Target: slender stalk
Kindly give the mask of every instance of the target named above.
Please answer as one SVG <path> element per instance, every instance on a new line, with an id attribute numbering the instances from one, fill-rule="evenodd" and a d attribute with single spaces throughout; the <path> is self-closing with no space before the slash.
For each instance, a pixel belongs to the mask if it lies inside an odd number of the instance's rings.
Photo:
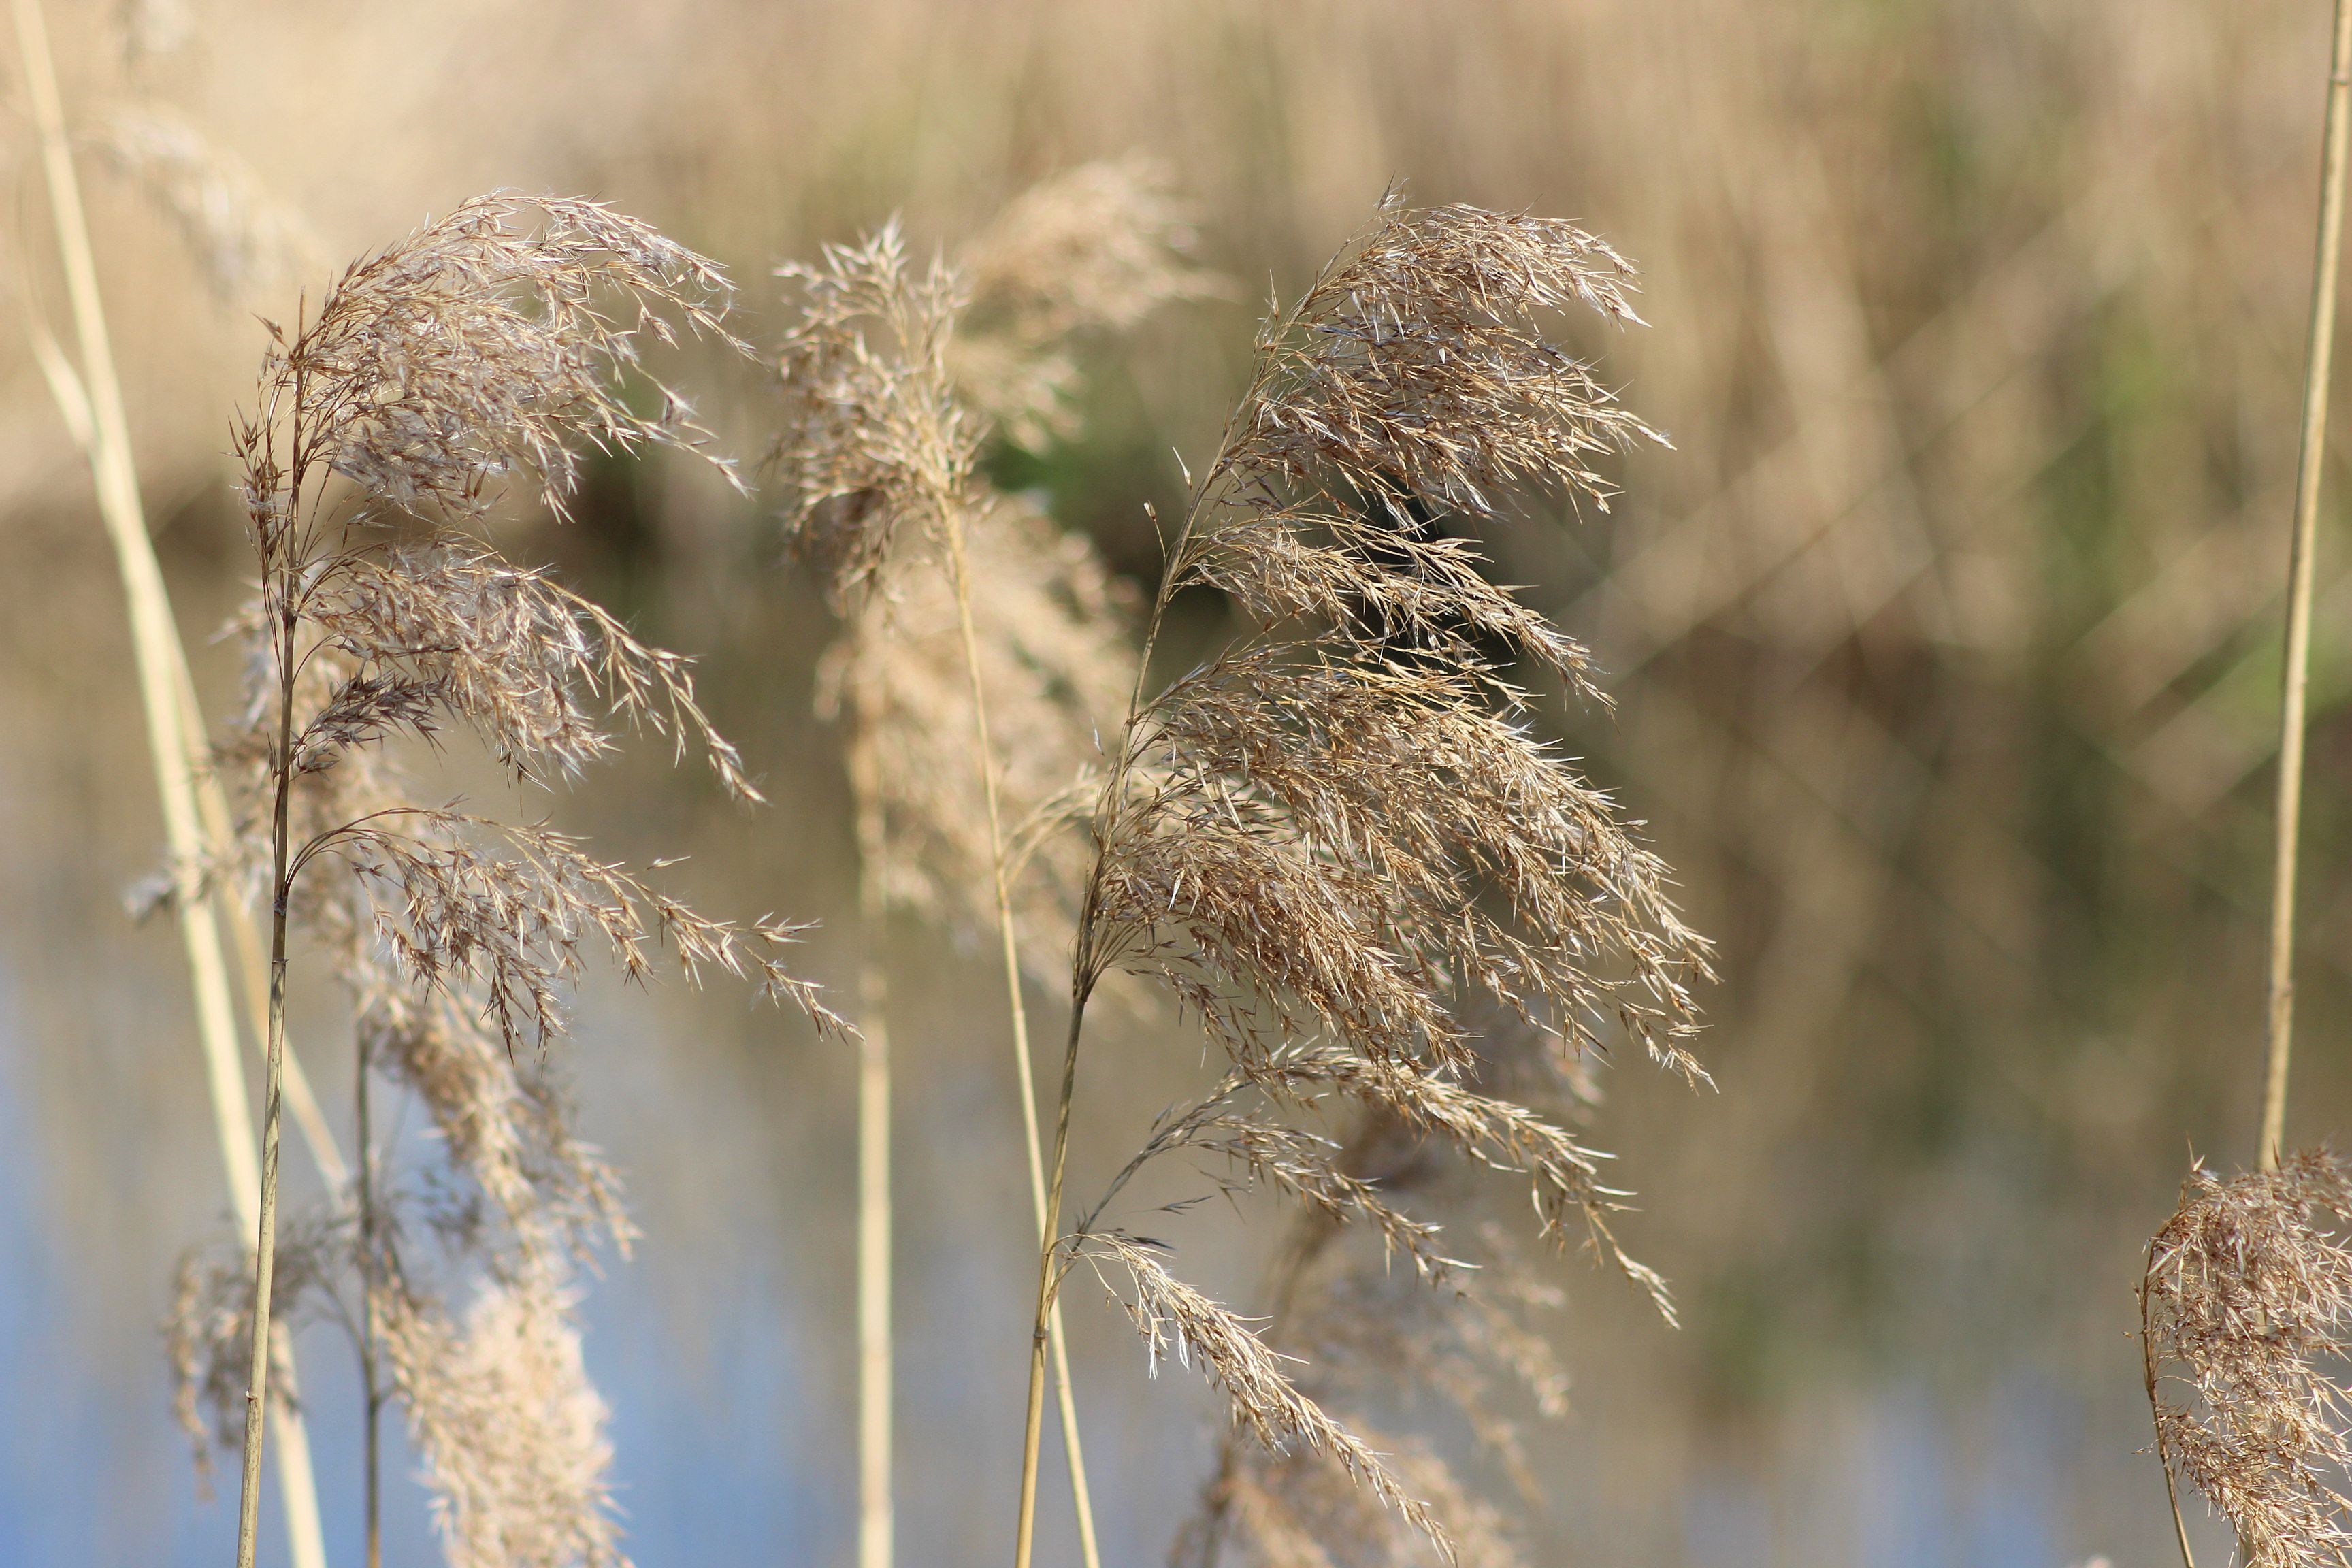
<path id="1" fill-rule="evenodd" d="M 294 596 L 297 587 L 271 559 L 285 544 L 282 537 L 264 542 L 265 615 L 274 617 L 272 630 L 278 678 L 278 731 L 272 753 L 271 941 L 259 1212 L 255 1256 L 255 1288 L 251 1321 L 257 1325 L 270 1324 L 285 1037 L 285 1013 L 290 885 L 289 833 L 294 763 L 292 723 L 297 675 L 299 611 Z M 237 1568 L 255 1568 L 260 1467 L 266 1432 L 270 1337 L 257 1326 L 247 1394 Z M 293 397 L 293 445 L 289 458 L 284 531 L 291 531 L 299 515 L 305 477 L 300 432 L 305 383 L 298 362 Z"/>
<path id="2" fill-rule="evenodd" d="M 374 1146 L 371 1112 L 372 1053 L 367 1034 L 362 1033 L 359 1043 L 354 1091 L 357 1142 L 357 1233 L 360 1251 L 361 1328 L 360 1359 L 363 1383 L 364 1551 L 366 1568 L 382 1568 L 381 1531 L 381 1415 L 384 1396 L 379 1373 L 378 1325 L 376 1317 L 377 1211 L 374 1181 Z"/>
<path id="3" fill-rule="evenodd" d="M 893 1362 L 891 1308 L 892 1202 L 890 1185 L 891 1073 L 887 1014 L 887 834 L 874 741 L 877 718 L 868 683 L 858 683 L 850 765 L 856 804 L 861 926 L 858 1121 L 858 1218 L 857 1296 L 859 1375 L 860 1568 L 891 1568 L 895 1531 L 892 1469 Z"/>
<path id="4" fill-rule="evenodd" d="M 258 1226 L 262 1180 L 253 1159 L 254 1138 L 216 915 L 218 908 L 236 908 L 223 887 L 205 899 L 199 872 L 207 852 L 202 785 L 210 776 L 197 760 L 202 726 L 188 721 L 192 688 L 166 590 L 148 536 L 121 392 L 39 0 L 12 0 L 12 13 L 81 362 L 78 372 L 40 333 L 36 343 L 55 357 L 51 384 L 69 426 L 89 458 L 100 508 L 123 580 L 150 745 L 177 884 L 177 914 L 193 985 L 216 1131 L 237 1221 L 243 1229 Z M 307 1433 L 289 1398 L 280 1400 L 280 1486 L 293 1568 L 325 1568 L 323 1541 Z M 281 1331 L 273 1334 L 291 1384 L 291 1348 Z"/>
<path id="5" fill-rule="evenodd" d="M 1063 1197 L 1071 1110 L 1090 979 L 1084 952 L 1095 900 L 1091 887 L 1079 936 L 1080 960 L 1076 963 L 1063 1075 L 1057 1099 L 1056 1123 L 1045 1206 L 1048 1222 L 1040 1252 L 1038 1302 L 1034 1324 L 1024 1442 L 1020 1507 L 1017 1527 L 1015 1568 L 1030 1568 L 1034 1546 L 1036 1480 L 1042 1424 L 1044 1387 L 1052 1316 L 1057 1291 L 1058 1224 Z"/>
<path id="6" fill-rule="evenodd" d="M 1191 490 L 1183 524 L 1169 547 L 1147 627 L 1118 753 L 1097 801 L 1093 826 L 1097 848 L 1074 940 L 1070 1014 L 1063 1074 L 1058 1091 L 1055 1141 L 1041 1236 L 1038 1295 L 1034 1324 L 1016 1535 L 1015 1568 L 1031 1568 L 1034 1546 L 1035 1494 L 1046 1355 L 1059 1283 L 1056 1268 L 1068 1135 L 1086 1008 L 1101 970 L 1095 942 L 1102 873 L 1115 818 L 1134 760 L 1133 734 L 1144 710 L 1144 694 L 1170 601 L 1194 529 L 1224 470 L 1236 426 L 1235 416 L 1229 416 L 1216 460 Z M 1262 363 L 1250 388 L 1253 395 L 1265 375 Z"/>
<path id="7" fill-rule="evenodd" d="M 1031 1189 L 1041 1246 L 1047 1242 L 1049 1215 L 1017 935 L 1009 889 L 1007 854 L 1002 828 L 997 770 L 971 606 L 966 544 L 961 512 L 946 509 L 946 531 L 966 669 L 975 714 L 975 739 L 989 829 L 992 876 L 1003 969 L 1007 990 Z M 1048 1337 L 1085 1568 L 1100 1568 L 1100 1559 L 1058 1300 L 1048 1312 Z"/>
<path id="8" fill-rule="evenodd" d="M 2352 138 L 2352 0 L 2336 0 L 2326 122 L 2320 205 L 2290 567 L 2277 787 L 2263 1115 L 2258 1158 L 2262 1170 L 2275 1169 L 2282 1146 L 2293 1027 L 2293 954 L 2316 529 L 2326 440 L 2345 199 L 2347 143 Z"/>

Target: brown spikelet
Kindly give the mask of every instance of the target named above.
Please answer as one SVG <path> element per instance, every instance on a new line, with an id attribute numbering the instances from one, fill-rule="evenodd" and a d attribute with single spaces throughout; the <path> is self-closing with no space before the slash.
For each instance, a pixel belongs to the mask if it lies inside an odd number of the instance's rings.
<path id="1" fill-rule="evenodd" d="M 2352 1458 L 2352 1397 L 2342 1380 L 2342 1359 L 2352 1347 L 2352 1252 L 2341 1227 L 2352 1223 L 2352 1173 L 2326 1150 L 2290 1154 L 2275 1170 L 2249 1172 L 2223 1181 L 2197 1164 L 2185 1186 L 2180 1205 L 2152 1240 L 2143 1289 L 2145 1352 L 2159 1458 L 2233 1525 L 2249 1568 L 2293 1568 L 2340 1562 L 2352 1546 L 2352 1500 L 2341 1489 Z M 2167 1383 L 2189 1393 L 2185 1404 L 2165 1396 Z"/>
<path id="2" fill-rule="evenodd" d="M 621 395 L 624 375 L 640 377 L 643 342 L 675 343 L 680 328 L 733 344 L 722 322 L 732 288 L 717 267 L 645 224 L 592 201 L 492 195 L 475 198 L 398 244 L 349 267 L 310 322 L 267 360 L 257 415 L 241 428 L 236 451 L 247 469 L 247 502 L 265 537 L 293 521 L 283 512 L 288 462 L 334 472 L 382 504 L 461 519 L 481 516 L 499 497 L 502 479 L 520 479 L 560 515 L 578 476 L 582 445 L 623 451 L 658 446 L 699 452 L 705 437 L 684 401 L 664 384 L 646 381 L 656 412 L 638 414 Z M 281 456 L 264 438 L 279 418 L 295 421 L 294 446 Z"/>
<path id="3" fill-rule="evenodd" d="M 1382 1455 L 1399 1482 L 1442 1526 L 1456 1561 L 1488 1568 L 1517 1568 L 1522 1560 L 1499 1510 L 1467 1486 L 1444 1454 L 1406 1436 L 1378 1436 L 1370 1413 L 1437 1405 L 1509 1477 L 1525 1500 L 1542 1494 L 1523 1451 L 1515 1406 L 1554 1419 L 1566 1412 L 1566 1374 L 1530 1315 L 1558 1306 L 1560 1292 L 1543 1282 L 1501 1226 L 1486 1222 L 1437 1291 L 1390 1265 L 1390 1245 L 1351 1244 L 1340 1214 L 1306 1207 L 1273 1266 L 1265 1337 L 1293 1359 L 1300 1388 Z M 1224 1560 L 1276 1566 L 1308 1563 L 1327 1550 L 1335 1562 L 1408 1564 L 1433 1562 L 1438 1551 L 1429 1537 L 1320 1455 L 1271 1450 L 1232 1432 L 1221 1442 L 1216 1468 L 1170 1553 L 1173 1568 L 1203 1568 Z M 1466 1163 L 1391 1117 L 1368 1115 L 1337 1157 L 1338 1167 L 1397 1204 L 1460 1205 L 1469 1196 Z"/>
<path id="4" fill-rule="evenodd" d="M 1242 1317 L 1168 1272 L 1152 1243 L 1123 1233 L 1099 1232 L 1090 1238 L 1089 1258 L 1098 1270 L 1107 1263 L 1124 1270 L 1128 1288 L 1110 1287 L 1113 1297 L 1122 1302 L 1149 1347 L 1155 1370 L 1163 1357 L 1188 1367 L 1197 1359 L 1200 1370 L 1223 1388 L 1235 1419 L 1266 1449 L 1281 1455 L 1302 1449 L 1329 1459 L 1420 1531 L 1442 1540 L 1441 1529 L 1425 1503 L 1407 1494 L 1381 1455 L 1298 1390 L 1282 1362 Z"/>

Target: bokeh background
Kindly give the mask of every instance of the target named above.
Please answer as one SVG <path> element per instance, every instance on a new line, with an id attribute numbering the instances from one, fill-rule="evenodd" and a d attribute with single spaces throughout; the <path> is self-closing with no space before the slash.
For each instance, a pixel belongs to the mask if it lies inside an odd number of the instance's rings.
<path id="1" fill-rule="evenodd" d="M 1099 155 L 1153 154 L 1197 201 L 1202 257 L 1243 286 L 1096 348 L 1079 434 L 1008 473 L 1136 574 L 1157 566 L 1143 502 L 1177 493 L 1176 451 L 1204 452 L 1244 373 L 1255 299 L 1297 287 L 1386 188 L 1579 218 L 1643 266 L 1648 329 L 1585 342 L 1675 448 L 1634 458 L 1608 515 L 1529 518 L 1502 543 L 1503 573 L 1596 648 L 1618 711 L 1549 716 L 1650 829 L 1723 956 L 1704 1045 L 1718 1093 L 1617 1063 L 1593 1133 L 1642 1198 L 1623 1234 L 1685 1303 L 1678 1332 L 1578 1260 L 1559 1265 L 1573 1415 L 1541 1438 L 1538 1561 L 1728 1568 L 2027 1568 L 2163 1563 L 2171 1550 L 2130 1332 L 2139 1255 L 2194 1153 L 2234 1166 L 2253 1139 L 2279 620 L 2325 64 L 2324 0 L 190 0 L 51 5 L 157 543 L 214 711 L 234 700 L 233 658 L 211 640 L 247 571 L 220 451 L 262 331 L 341 259 L 494 186 L 609 196 L 735 269 L 757 334 L 782 330 L 769 268 L 899 212 L 919 241 L 952 244 L 1033 180 Z M 226 1220 L 176 940 L 123 905 L 162 849 L 118 590 L 82 466 L 34 368 L 24 322 L 64 316 L 13 58 L 0 96 L 9 305 L 0 327 L 0 1563 L 217 1563 L 234 1540 L 234 1495 L 205 1500 L 172 1422 L 158 1330 L 176 1259 Z M 573 1071 L 588 1127 L 625 1172 L 646 1242 L 596 1283 L 587 1311 L 637 1563 L 847 1562 L 854 1531 L 850 1058 L 795 1021 L 679 988 L 587 994 Z M 643 757 L 541 808 L 625 857 L 694 850 L 681 884 L 706 907 L 819 919 L 805 968 L 845 984 L 853 897 L 837 739 L 812 712 L 812 665 L 833 626 L 781 559 L 773 517 L 680 470 L 601 467 L 573 526 L 516 518 L 508 540 L 702 662 L 708 694 L 776 802 L 751 817 Z M 901 1558 L 986 1563 L 1009 1548 L 1029 1280 L 1013 1092 L 985 952 L 900 928 Z M 2351 1116 L 2350 572 L 2333 500 L 2323 521 L 2294 1141 L 2324 1139 Z M 1070 1318 L 1109 1561 L 1157 1563 L 1210 1460 L 1214 1408 L 1177 1368 L 1151 1379 L 1123 1321 L 1078 1294 Z M 109 115 L 163 108 L 247 172 L 243 199 L 300 266 L 253 265 L 226 298 L 155 195 L 109 154 Z M 1116 1029 L 1081 1114 L 1079 1167 L 1099 1173 L 1197 1069 L 1197 1045 L 1143 1017 Z M 346 1352 L 325 1328 L 303 1341 L 333 1556 L 356 1551 L 355 1398 Z M 1244 1303 L 1275 1224 L 1252 1211 L 1213 1211 L 1184 1230 L 1187 1270 Z M 753 376 L 689 370 L 727 442 L 756 456 L 771 416 Z M 298 1037 L 331 1107 L 349 1081 L 328 995 L 305 996 Z M 392 1562 L 435 1560 L 420 1492 L 394 1489 Z M 1076 1559 L 1050 1473 L 1045 1560 Z"/>

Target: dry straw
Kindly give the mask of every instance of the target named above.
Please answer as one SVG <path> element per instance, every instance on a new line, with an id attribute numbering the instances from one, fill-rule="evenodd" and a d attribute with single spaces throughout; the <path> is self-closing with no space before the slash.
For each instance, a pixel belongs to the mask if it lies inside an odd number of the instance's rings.
<path id="1" fill-rule="evenodd" d="M 977 470 L 990 435 L 1033 446 L 1067 433 L 1076 344 L 1085 334 L 1129 327 L 1158 305 L 1212 287 L 1182 257 L 1190 231 L 1160 171 L 1133 160 L 1084 166 L 1025 193 L 951 265 L 911 262 L 895 224 L 853 247 L 828 247 L 820 264 L 783 268 L 802 312 L 779 357 L 788 422 L 776 453 L 794 500 L 788 531 L 795 552 L 819 571 L 848 628 L 827 659 L 827 702 L 848 716 L 865 939 L 860 969 L 860 1563 L 887 1568 L 891 1542 L 887 989 L 881 935 L 891 905 L 995 931 L 1003 971 L 1037 1224 L 1045 1235 L 1045 1200 L 1023 983 L 1024 963 L 1066 949 L 1084 865 L 1063 825 L 1090 790 L 1095 733 L 1118 711 L 1134 662 L 1120 597 L 1093 552 L 1021 500 L 997 492 Z M 1100 1560 L 1058 1312 L 1047 1319 L 1083 1556 L 1090 1568 Z"/>
<path id="2" fill-rule="evenodd" d="M 2293 1024 L 2293 971 L 2296 882 L 2317 518 L 2324 466 L 2348 153 L 2352 154 L 2352 0 L 2336 0 L 2324 142 L 2324 154 L 2288 587 L 2276 802 L 2263 1121 L 2257 1157 L 2265 1170 L 2275 1166 L 2282 1148 Z"/>
<path id="3" fill-rule="evenodd" d="M 246 1229 L 258 1225 L 260 1182 L 227 971 L 219 940 L 224 917 L 245 953 L 257 952 L 248 915 L 232 897 L 206 897 L 199 871 L 228 841 L 228 814 L 205 751 L 186 658 L 146 528 L 140 487 L 44 18 L 37 0 L 14 0 L 13 17 L 79 353 L 78 370 L 37 319 L 29 319 L 33 347 L 63 416 L 90 464 L 100 511 L 123 579 L 131 637 L 172 863 L 169 886 L 188 961 L 214 1116 L 235 1213 Z M 324 1568 L 325 1555 L 308 1437 L 295 1404 L 292 1346 L 281 1343 L 279 1480 L 294 1568 Z M 289 1079 L 298 1112 L 321 1169 L 338 1176 L 341 1163 L 298 1068 Z M 249 967 L 247 995 L 258 1015 L 259 993 Z"/>
<path id="4" fill-rule="evenodd" d="M 249 1391 L 268 1384 L 268 1334 L 299 1301 L 276 1300 L 277 1172 L 289 931 L 299 921 L 328 945 L 357 1004 L 362 1088 L 379 1070 L 418 1095 L 477 1198 L 429 1216 L 450 1258 L 482 1276 L 462 1320 L 412 1267 L 365 1148 L 353 1237 L 371 1424 L 380 1402 L 379 1356 L 408 1412 L 454 1563 L 557 1564 L 619 1561 L 604 1485 L 600 1409 L 580 1373 L 567 1269 L 595 1233 L 622 1234 L 609 1173 L 571 1133 L 559 1087 L 526 1067 L 565 1030 L 562 994 L 598 948 L 631 980 L 646 978 L 665 944 L 688 979 L 720 969 L 836 1024 L 782 962 L 793 928 L 710 921 L 555 829 L 421 804 L 376 754 L 386 741 L 469 732 L 519 780 L 566 784 L 615 748 L 614 725 L 649 730 L 702 755 L 730 795 L 757 799 L 736 755 L 698 708 L 685 659 L 643 644 L 595 605 L 497 555 L 478 528 L 510 487 L 562 514 L 587 443 L 607 450 L 700 449 L 702 435 L 681 399 L 645 376 L 640 348 L 688 330 L 725 344 L 729 285 L 714 266 L 640 223 L 583 200 L 480 197 L 352 268 L 290 335 L 274 327 L 253 410 L 234 429 L 261 593 L 247 615 L 250 697 L 233 752 L 249 773 L 254 806 L 239 859 L 271 910 L 268 1061 L 254 1288 L 244 1321 Z M 253 1563 L 265 1405 L 246 1409 L 239 1568 Z"/>
<path id="5" fill-rule="evenodd" d="M 1260 332 L 1253 377 L 1171 539 L 1145 644 L 1146 668 L 1171 597 L 1196 585 L 1223 589 L 1252 629 L 1155 692 L 1139 677 L 1089 825 L 1094 847 L 1076 939 L 1047 1207 L 1060 1215 L 1086 1009 L 1099 984 L 1117 970 L 1156 977 L 1201 1021 L 1230 1070 L 1208 1098 L 1168 1115 L 1097 1203 L 1041 1248 L 1015 1564 L 1030 1563 L 1047 1321 L 1069 1268 L 1085 1260 L 1160 1356 L 1192 1362 L 1225 1390 L 1234 1425 L 1271 1454 L 1326 1459 L 1448 1555 L 1454 1550 L 1429 1500 L 1305 1391 L 1252 1323 L 1174 1275 L 1162 1243 L 1108 1222 L 1108 1207 L 1144 1164 L 1182 1150 L 1223 1160 L 1241 1184 L 1262 1185 L 1366 1230 L 1423 1281 L 1455 1271 L 1435 1232 L 1290 1118 L 1313 1107 L 1349 1104 L 1528 1181 L 1543 1234 L 1563 1243 L 1579 1233 L 1667 1308 L 1664 1283 L 1617 1247 L 1598 1154 L 1537 1110 L 1477 1088 L 1475 1018 L 1494 1008 L 1577 1058 L 1619 1030 L 1694 1080 L 1692 979 L 1706 973 L 1706 945 L 1676 917 L 1661 865 L 1601 795 L 1535 735 L 1500 657 L 1529 661 L 1591 697 L 1582 649 L 1484 574 L 1470 531 L 1534 489 L 1605 506 L 1601 457 L 1654 437 L 1581 363 L 1542 336 L 1549 314 L 1578 306 L 1630 324 L 1633 269 L 1604 244 L 1569 224 L 1458 206 L 1414 210 L 1396 199 Z"/>

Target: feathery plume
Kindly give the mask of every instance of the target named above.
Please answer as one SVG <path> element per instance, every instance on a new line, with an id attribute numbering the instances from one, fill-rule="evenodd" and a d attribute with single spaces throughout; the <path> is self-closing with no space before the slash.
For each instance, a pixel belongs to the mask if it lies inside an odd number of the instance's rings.
<path id="1" fill-rule="evenodd" d="M 2341 1360 L 2352 1347 L 2352 1254 L 2340 1227 L 2352 1221 L 2352 1173 L 2325 1150 L 2292 1152 L 2275 1166 L 2223 1180 L 2194 1165 L 2179 1207 L 2152 1240 L 2142 1286 L 2143 1338 L 2148 1394 L 2168 1487 L 2185 1479 L 2232 1524 L 2249 1568 L 2293 1568 L 2340 1562 L 2352 1546 L 2352 1500 L 2340 1489 L 2352 1461 L 2352 1397 L 2341 1380 Z M 2193 1396 L 2184 1405 L 2164 1396 L 2168 1381 Z"/>
<path id="2" fill-rule="evenodd" d="M 721 322 L 731 290 L 717 267 L 641 223 L 589 201 L 481 196 L 351 268 L 291 337 L 273 324 L 256 407 L 234 431 L 261 587 L 243 623 L 251 649 L 249 704 L 230 755 L 244 763 L 255 806 L 244 855 L 272 917 L 268 1065 L 253 1319 L 269 1321 L 274 1283 L 277 1121 L 289 921 L 301 921 L 327 941 L 358 1010 L 358 1113 L 366 1142 L 370 1080 L 379 1068 L 415 1089 L 439 1128 L 459 1194 L 436 1220 L 449 1262 L 437 1291 L 406 1257 L 373 1147 L 361 1150 L 354 1247 L 359 1329 L 369 1403 L 370 1552 L 375 1552 L 375 1414 L 385 1394 L 379 1355 L 418 1436 L 454 1561 L 616 1563 L 597 1408 L 580 1377 L 569 1270 L 597 1232 L 626 1241 L 611 1172 L 573 1134 L 544 1048 L 566 1030 L 561 997 L 598 948 L 632 981 L 647 976 L 665 945 L 689 982 L 716 968 L 798 1005 L 824 1027 L 839 1023 L 782 961 L 793 927 L 709 920 L 559 831 L 423 804 L 380 755 L 386 742 L 469 732 L 518 780 L 568 783 L 614 748 L 617 727 L 649 731 L 702 756 L 727 794 L 758 799 L 733 751 L 702 713 L 685 659 L 643 644 L 593 604 L 500 558 L 477 529 L 509 489 L 562 514 L 586 447 L 707 453 L 686 404 L 645 373 L 641 347 L 691 331 L 741 350 Z M 262 1404 L 247 1411 L 240 1568 L 250 1568 Z M 471 1275 L 477 1285 L 461 1329 L 443 1300 Z M 257 1344 L 247 1386 L 264 1384 L 269 1368 Z"/>
<path id="3" fill-rule="evenodd" d="M 395 1280 L 383 1289 L 382 1333 L 393 1376 L 405 1404 L 451 1568 L 625 1568 L 606 1474 L 611 1460 L 606 1408 L 585 1375 L 571 1289 L 540 1276 L 514 1282 L 492 1281 L 477 1295 L 459 1322 L 451 1322 L 430 1298 L 410 1296 Z"/>
<path id="4" fill-rule="evenodd" d="M 1158 978 L 1202 1021 L 1231 1074 L 1202 1105 L 1162 1122 L 1147 1161 L 1240 1115 L 1261 1127 L 1335 1098 L 1529 1181 L 1544 1233 L 1562 1241 L 1578 1229 L 1669 1311 L 1664 1283 L 1616 1246 L 1597 1155 L 1538 1110 L 1470 1087 L 1476 1052 L 1466 1019 L 1491 1006 L 1543 1036 L 1567 1058 L 1604 1048 L 1610 1023 L 1695 1082 L 1693 980 L 1706 976 L 1708 947 L 1675 914 L 1664 868 L 1614 807 L 1534 734 L 1501 658 L 1528 660 L 1593 696 L 1581 647 L 1484 574 L 1472 534 L 1530 488 L 1606 506 L 1597 458 L 1657 437 L 1578 361 L 1541 335 L 1546 315 L 1573 304 L 1632 323 L 1632 268 L 1603 243 L 1564 223 L 1456 206 L 1414 211 L 1391 196 L 1377 222 L 1260 331 L 1254 377 L 1192 492 L 1155 600 L 1145 664 L 1171 597 L 1195 585 L 1221 588 L 1249 619 L 1249 630 L 1154 694 L 1139 688 L 1091 820 L 1096 851 L 1079 923 L 1049 1212 L 1058 1213 L 1085 1006 L 1104 976 L 1121 970 Z M 1152 1248 L 1103 1220 L 1108 1194 L 1041 1254 L 1040 1323 L 1073 1261 L 1125 1270 L 1129 1308 L 1150 1336 L 1176 1324 L 1229 1393 L 1235 1424 L 1286 1454 L 1297 1443 L 1329 1456 L 1447 1556 L 1456 1550 L 1434 1519 L 1367 1449 L 1343 1447 L 1270 1352 L 1231 1310 L 1174 1288 Z M 1429 1278 L 1448 1268 L 1385 1198 L 1299 1140 L 1257 1131 L 1235 1147 L 1245 1173 L 1329 1210 L 1366 1216 Z M 1029 1561 L 1042 1364 L 1034 1360 L 1017 1563 Z"/>

